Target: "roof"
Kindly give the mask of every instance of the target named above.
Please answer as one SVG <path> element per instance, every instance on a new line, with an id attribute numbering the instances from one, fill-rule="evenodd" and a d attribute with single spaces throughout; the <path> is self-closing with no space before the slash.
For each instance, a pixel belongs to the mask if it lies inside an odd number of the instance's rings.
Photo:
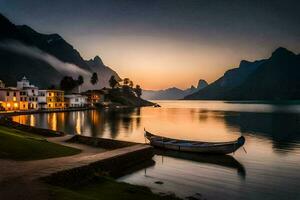
<path id="1" fill-rule="evenodd" d="M 63 90 L 51 89 L 41 89 L 38 91 L 52 92 L 65 92 Z"/>
<path id="2" fill-rule="evenodd" d="M 19 89 L 11 87 L 7 87 L 5 88 L 0 88 L 0 90 L 11 91 L 21 91 Z"/>
<path id="3" fill-rule="evenodd" d="M 63 96 L 66 98 L 75 98 L 78 97 L 76 98 L 81 97 L 88 98 L 86 96 L 78 94 L 71 94 Z"/>

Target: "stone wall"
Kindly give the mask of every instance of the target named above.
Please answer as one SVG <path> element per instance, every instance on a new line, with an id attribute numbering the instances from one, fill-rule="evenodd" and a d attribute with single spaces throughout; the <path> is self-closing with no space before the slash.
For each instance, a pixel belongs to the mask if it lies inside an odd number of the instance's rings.
<path id="1" fill-rule="evenodd" d="M 123 141 L 110 139 L 103 138 L 87 137 L 88 136 L 75 135 L 75 136 L 68 140 L 67 142 L 79 143 L 84 144 L 91 146 L 98 147 L 106 149 L 114 149 L 126 147 L 137 144 L 137 143 Z"/>
<path id="2" fill-rule="evenodd" d="M 139 166 L 145 167 L 154 164 L 153 158 L 154 154 L 153 148 L 149 146 L 149 147 L 126 153 L 121 154 L 97 161 L 90 164 L 81 166 L 75 167 L 71 169 L 60 171 L 49 176 L 43 178 L 41 179 L 45 181 L 50 184 L 59 186 L 70 187 L 83 185 L 88 183 L 98 176 L 103 176 L 117 177 L 123 175 L 131 169 L 135 169 Z"/>

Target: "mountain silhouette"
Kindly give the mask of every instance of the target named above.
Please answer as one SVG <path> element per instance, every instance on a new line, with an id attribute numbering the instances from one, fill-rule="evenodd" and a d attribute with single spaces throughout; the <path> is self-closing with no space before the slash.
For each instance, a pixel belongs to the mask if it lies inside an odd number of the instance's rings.
<path id="1" fill-rule="evenodd" d="M 202 79 L 201 78 L 198 82 L 197 88 L 192 85 L 191 87 L 184 90 L 174 87 L 163 90 L 144 90 L 142 96 L 144 98 L 150 100 L 172 100 L 181 99 L 188 95 L 203 89 L 204 88 L 208 85 L 206 81 Z"/>
<path id="2" fill-rule="evenodd" d="M 280 47 L 273 52 L 270 58 L 252 62 L 246 61 L 241 61 L 239 67 L 227 71 L 224 75 L 201 91 L 186 96 L 184 99 L 196 99 L 219 100 L 291 100 L 300 98 L 300 57 L 292 52 L 282 47 Z"/>

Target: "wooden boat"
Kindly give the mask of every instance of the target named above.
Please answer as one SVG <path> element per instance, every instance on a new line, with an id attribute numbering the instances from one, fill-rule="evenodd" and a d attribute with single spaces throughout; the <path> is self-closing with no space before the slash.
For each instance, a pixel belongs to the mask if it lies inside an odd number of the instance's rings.
<path id="1" fill-rule="evenodd" d="M 235 152 L 238 149 L 243 146 L 245 142 L 245 138 L 242 136 L 237 139 L 237 140 L 229 142 L 205 142 L 197 141 L 181 140 L 169 138 L 164 137 L 155 135 L 145 130 L 145 137 L 150 141 L 150 145 L 159 148 L 173 150 L 187 152 L 199 153 L 210 154 L 227 154 Z"/>

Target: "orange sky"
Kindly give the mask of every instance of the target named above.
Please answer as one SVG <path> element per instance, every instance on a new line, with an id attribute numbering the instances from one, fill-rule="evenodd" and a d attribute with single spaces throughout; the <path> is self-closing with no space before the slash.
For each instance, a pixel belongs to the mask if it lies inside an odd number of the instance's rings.
<path id="1" fill-rule="evenodd" d="M 235 1 L 158 0 L 158 1 L 141 0 L 135 1 L 115 1 L 109 0 L 85 1 L 63 0 L 58 1 L 14 0 L 0 0 L 1 12 L 15 23 L 28 25 L 41 33 L 58 33 L 79 51 L 85 59 L 94 58 L 97 54 L 103 59 L 104 63 L 116 71 L 122 77 L 131 78 L 136 84 L 140 84 L 145 89 L 163 89 L 175 86 L 184 89 L 196 84 L 200 78 L 212 82 L 222 75 L 227 69 L 237 66 L 242 59 L 253 60 L 269 57 L 274 50 L 281 46 L 298 53 L 300 52 L 299 40 L 300 32 L 299 2 L 288 3 L 283 1 Z"/>
<path id="2" fill-rule="evenodd" d="M 199 79 L 204 79 L 211 83 L 219 77 L 228 69 L 238 65 L 241 59 L 246 59 L 253 60 L 270 56 L 269 52 L 265 48 L 255 49 L 243 48 L 243 46 L 239 47 L 239 53 L 233 49 L 227 48 L 226 45 L 219 44 L 209 44 L 204 41 L 181 40 L 177 38 L 164 37 L 134 36 L 128 35 L 116 36 L 108 34 L 106 35 L 101 35 L 101 42 L 97 35 L 87 37 L 81 36 L 71 43 L 78 43 L 79 49 L 82 55 L 87 59 L 99 54 L 105 64 L 116 70 L 121 77 L 128 77 L 133 80 L 135 84 L 139 84 L 145 89 L 151 89 L 155 90 L 168 88 L 174 86 L 184 89 L 192 85 L 196 86 Z"/>

